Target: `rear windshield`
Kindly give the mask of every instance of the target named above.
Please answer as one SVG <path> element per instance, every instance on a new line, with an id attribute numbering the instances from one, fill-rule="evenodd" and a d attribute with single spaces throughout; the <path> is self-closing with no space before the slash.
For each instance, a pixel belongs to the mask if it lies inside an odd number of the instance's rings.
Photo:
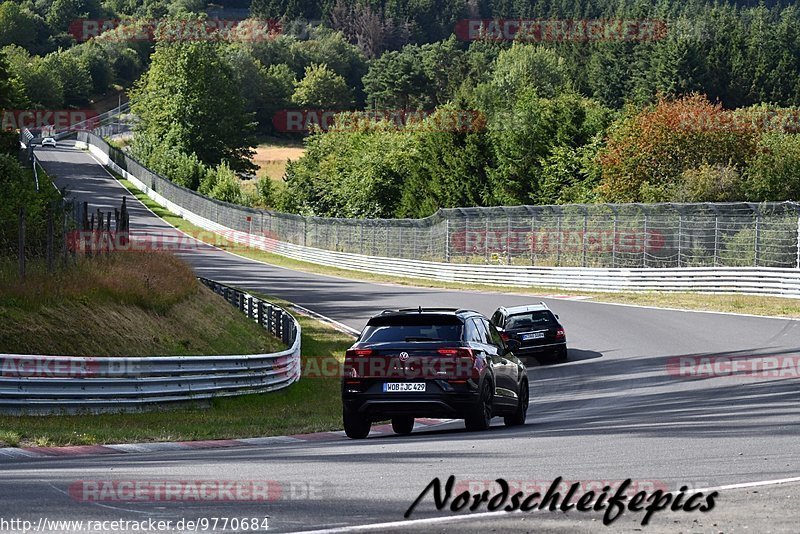
<path id="1" fill-rule="evenodd" d="M 509 316 L 505 326 L 505 330 L 516 330 L 520 329 L 553 326 L 557 324 L 556 319 L 550 311 L 545 310 L 530 312 Z"/>
<path id="2" fill-rule="evenodd" d="M 459 319 L 453 316 L 444 316 L 434 317 L 421 315 L 423 316 L 407 316 L 377 317 L 370 320 L 359 341 L 376 343 L 391 342 L 459 341 L 462 337 L 462 331 L 463 325 Z"/>

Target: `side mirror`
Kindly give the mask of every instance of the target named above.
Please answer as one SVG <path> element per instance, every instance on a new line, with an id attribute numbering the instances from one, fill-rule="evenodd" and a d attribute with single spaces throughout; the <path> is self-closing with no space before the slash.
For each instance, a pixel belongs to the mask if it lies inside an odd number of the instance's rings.
<path id="1" fill-rule="evenodd" d="M 505 342 L 506 346 L 508 352 L 514 352 L 518 350 L 521 346 L 521 342 L 515 339 L 510 339 Z"/>
<path id="2" fill-rule="evenodd" d="M 555 318 L 558 319 L 559 319 L 559 315 L 557 314 L 555 314 Z"/>

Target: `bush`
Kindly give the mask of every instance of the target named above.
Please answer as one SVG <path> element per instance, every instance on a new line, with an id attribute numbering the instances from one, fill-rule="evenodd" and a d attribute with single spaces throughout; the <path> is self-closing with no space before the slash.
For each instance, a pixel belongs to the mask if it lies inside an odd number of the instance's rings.
<path id="1" fill-rule="evenodd" d="M 774 133 L 766 133 L 760 139 L 757 152 L 750 163 L 746 186 L 749 199 L 759 201 L 773 201 L 796 200 L 800 199 L 800 134 Z"/>
<path id="2" fill-rule="evenodd" d="M 736 168 L 725 165 L 716 165 L 702 164 L 699 168 L 684 170 L 669 200 L 681 202 L 725 202 L 734 201 L 742 198 L 742 176 Z"/>
<path id="3" fill-rule="evenodd" d="M 208 171 L 207 180 L 208 195 L 212 198 L 234 204 L 247 205 L 247 198 L 242 191 L 240 183 L 234 172 L 225 161 L 213 170 Z"/>
<path id="4" fill-rule="evenodd" d="M 770 223 L 768 227 L 760 229 L 758 236 L 759 240 L 759 252 L 757 266 L 774 267 L 795 267 L 797 259 L 797 218 L 788 217 L 782 221 Z M 734 267 L 755 266 L 755 248 L 756 232 L 754 228 L 746 228 L 733 235 L 723 239 L 723 248 L 720 254 L 723 265 Z"/>
<path id="5" fill-rule="evenodd" d="M 256 182 L 256 195 L 255 204 L 261 207 L 267 208 L 273 206 L 275 201 L 275 188 L 272 179 L 267 176 L 263 176 Z"/>
<path id="6" fill-rule="evenodd" d="M 733 119 L 731 113 L 709 102 L 702 95 L 692 95 L 673 101 L 662 99 L 657 104 L 637 113 L 630 113 L 611 127 L 606 146 L 600 153 L 602 180 L 599 190 L 603 199 L 612 202 L 628 202 L 651 201 L 653 196 L 667 195 L 657 200 L 670 200 L 669 195 L 680 182 L 684 172 L 704 166 L 725 166 L 740 170 L 756 150 L 757 130 Z"/>

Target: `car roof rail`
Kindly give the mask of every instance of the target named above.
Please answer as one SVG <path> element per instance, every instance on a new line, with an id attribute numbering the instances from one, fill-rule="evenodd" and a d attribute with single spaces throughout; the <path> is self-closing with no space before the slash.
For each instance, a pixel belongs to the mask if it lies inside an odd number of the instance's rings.
<path id="1" fill-rule="evenodd" d="M 396 311 L 401 312 L 416 312 L 423 313 L 421 312 L 439 311 L 456 312 L 460 310 L 458 308 L 446 307 L 422 307 L 420 306 L 416 308 L 403 308 Z"/>

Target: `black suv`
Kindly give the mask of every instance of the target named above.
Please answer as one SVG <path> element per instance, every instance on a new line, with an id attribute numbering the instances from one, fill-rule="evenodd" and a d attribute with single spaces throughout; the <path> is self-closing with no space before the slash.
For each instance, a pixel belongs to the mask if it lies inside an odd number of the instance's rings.
<path id="1" fill-rule="evenodd" d="M 536 304 L 506 308 L 501 307 L 492 315 L 491 322 L 496 326 L 504 340 L 514 340 L 519 342 L 519 348 L 514 352 L 519 356 L 530 356 L 540 354 L 546 354 L 554 356 L 558 361 L 565 361 L 567 357 L 567 341 L 564 327 L 560 323 L 557 316 L 542 302 Z"/>
<path id="2" fill-rule="evenodd" d="M 528 379 L 525 366 L 512 352 L 519 345 L 514 341 L 504 342 L 496 328 L 482 315 L 474 311 L 443 308 L 420 308 L 384 312 L 370 319 L 357 341 L 346 353 L 342 384 L 343 418 L 346 435 L 355 439 L 365 438 L 369 433 L 372 422 L 391 419 L 393 430 L 400 435 L 412 432 L 415 417 L 441 417 L 464 418 L 467 430 L 485 430 L 494 416 L 503 416 L 506 425 L 521 425 L 525 422 L 529 399 Z"/>

